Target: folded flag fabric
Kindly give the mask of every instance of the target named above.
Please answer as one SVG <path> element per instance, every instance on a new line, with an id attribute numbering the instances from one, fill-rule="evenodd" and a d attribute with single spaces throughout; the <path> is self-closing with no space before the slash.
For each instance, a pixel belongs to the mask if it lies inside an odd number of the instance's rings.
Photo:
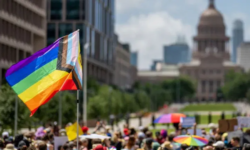
<path id="1" fill-rule="evenodd" d="M 59 39 L 51 45 L 37 52 L 31 56 L 15 64 L 8 69 L 5 76 L 7 81 L 9 84 L 17 94 L 20 99 L 24 102 L 31 112 L 31 117 L 40 106 L 48 102 L 58 91 L 69 90 L 75 90 L 82 89 L 82 70 L 80 50 L 79 37 L 79 30 L 74 32 Z"/>
<path id="2" fill-rule="evenodd" d="M 79 129 L 79 135 L 82 135 L 83 133 L 80 126 L 76 123 L 78 122 L 75 122 L 74 124 L 65 128 L 67 136 L 69 141 L 75 140 L 77 137 L 77 125 Z"/>

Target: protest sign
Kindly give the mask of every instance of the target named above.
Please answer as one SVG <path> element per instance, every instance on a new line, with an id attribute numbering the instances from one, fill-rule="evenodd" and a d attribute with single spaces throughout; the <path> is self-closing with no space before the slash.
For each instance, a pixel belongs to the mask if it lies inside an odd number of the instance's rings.
<path id="1" fill-rule="evenodd" d="M 183 118 L 183 116 L 180 121 L 182 125 L 182 127 L 187 128 L 192 127 L 195 123 L 195 117 L 187 117 Z"/>
<path id="2" fill-rule="evenodd" d="M 237 119 L 227 119 L 225 120 L 219 120 L 219 131 L 222 132 L 230 132 L 235 130 L 235 126 L 239 125 L 238 124 L 238 123 Z"/>
<path id="3" fill-rule="evenodd" d="M 250 127 L 250 118 L 248 117 L 237 117 L 238 125 L 240 128 L 249 127 Z"/>
<path id="4" fill-rule="evenodd" d="M 63 136 L 59 137 L 54 137 L 54 150 L 58 150 L 58 147 L 65 144 L 68 140 L 67 136 Z"/>
<path id="5" fill-rule="evenodd" d="M 202 130 L 200 129 L 196 129 L 196 134 L 197 136 L 201 136 L 201 137 L 205 135 L 202 134 Z M 188 129 L 188 131 L 187 131 L 190 135 L 194 135 L 194 129 Z"/>

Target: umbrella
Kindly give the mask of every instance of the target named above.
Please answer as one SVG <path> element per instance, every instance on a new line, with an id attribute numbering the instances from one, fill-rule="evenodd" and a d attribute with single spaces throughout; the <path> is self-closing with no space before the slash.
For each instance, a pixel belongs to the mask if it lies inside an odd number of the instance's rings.
<path id="1" fill-rule="evenodd" d="M 178 136 L 174 138 L 174 141 L 181 144 L 186 144 L 190 146 L 203 146 L 207 144 L 208 142 L 208 140 L 199 136 L 193 135 L 180 135 L 182 136 Z"/>
<path id="2" fill-rule="evenodd" d="M 94 139 L 99 139 L 103 140 L 104 139 L 110 139 L 110 137 L 97 134 L 92 134 L 88 135 L 81 135 L 80 138 Z"/>
<path id="3" fill-rule="evenodd" d="M 154 119 L 154 123 L 178 123 L 180 122 L 180 118 L 182 117 L 186 117 L 186 116 L 185 114 L 177 113 L 173 113 L 169 114 L 166 114 L 162 115 L 155 120 Z"/>

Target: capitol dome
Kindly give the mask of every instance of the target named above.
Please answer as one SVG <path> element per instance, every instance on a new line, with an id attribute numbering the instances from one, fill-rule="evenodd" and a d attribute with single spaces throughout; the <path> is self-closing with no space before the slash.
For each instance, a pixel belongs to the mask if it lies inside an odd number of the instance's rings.
<path id="1" fill-rule="evenodd" d="M 209 6 L 201 15 L 199 23 L 199 27 L 201 24 L 202 26 L 205 25 L 210 25 L 208 26 L 213 25 L 211 26 L 215 25 L 217 26 L 219 25 L 224 26 L 224 23 L 222 14 L 216 9 L 214 4 L 214 0 L 210 0 L 210 2 Z"/>

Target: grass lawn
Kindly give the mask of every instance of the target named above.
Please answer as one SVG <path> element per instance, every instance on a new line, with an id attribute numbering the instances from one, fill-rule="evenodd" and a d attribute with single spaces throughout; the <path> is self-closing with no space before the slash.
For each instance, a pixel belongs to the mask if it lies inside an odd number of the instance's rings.
<path id="1" fill-rule="evenodd" d="M 208 124 L 208 115 L 201 115 L 200 118 L 200 124 Z M 218 124 L 218 122 L 221 118 L 221 116 L 219 115 L 212 115 L 212 123 L 214 123 Z M 232 117 L 232 115 L 225 115 L 226 120 L 227 119 L 231 119 Z"/>
<path id="2" fill-rule="evenodd" d="M 236 111 L 235 107 L 232 104 L 228 103 L 215 103 L 213 104 L 194 104 L 196 105 L 192 104 L 187 106 L 180 110 L 181 112 L 185 112 L 192 111 L 192 112 L 197 111 Z"/>

